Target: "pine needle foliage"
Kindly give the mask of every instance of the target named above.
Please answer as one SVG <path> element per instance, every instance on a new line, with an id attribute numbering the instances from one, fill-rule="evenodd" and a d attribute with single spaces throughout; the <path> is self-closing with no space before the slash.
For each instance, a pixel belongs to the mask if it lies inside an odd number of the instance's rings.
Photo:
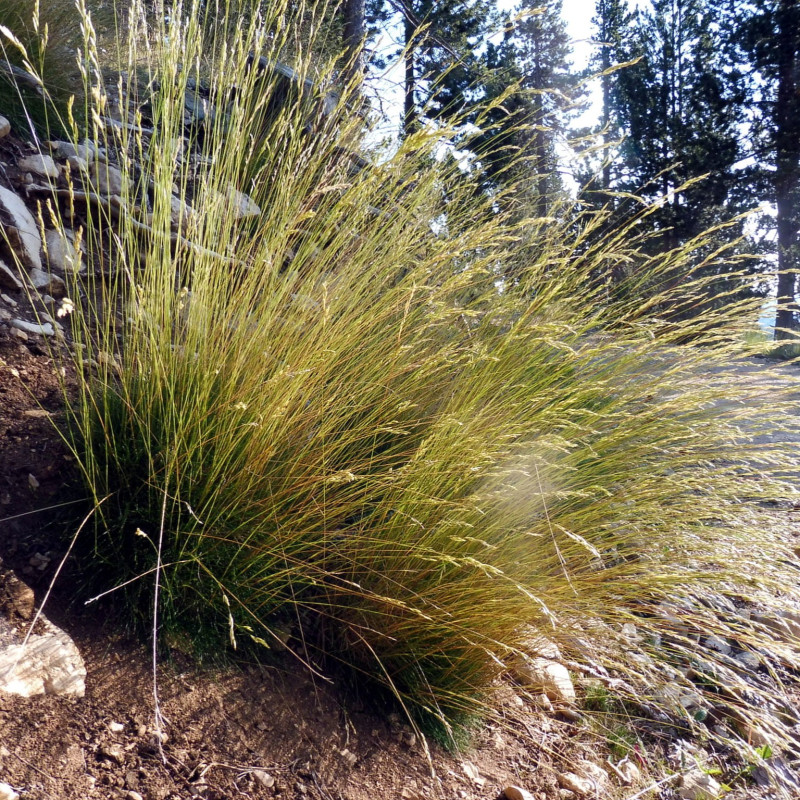
<path id="1" fill-rule="evenodd" d="M 133 4 L 126 66 L 149 69 L 151 133 L 123 126 L 112 127 L 107 146 L 126 178 L 116 213 L 90 205 L 85 239 L 90 261 L 107 269 L 87 283 L 73 320 L 79 392 L 70 402 L 70 437 L 97 514 L 89 571 L 146 622 L 157 609 L 161 625 L 190 633 L 200 653 L 253 643 L 273 648 L 292 627 L 291 651 L 312 670 L 365 676 L 389 690 L 414 719 L 436 720 L 445 730 L 467 716 L 490 712 L 495 682 L 523 652 L 532 627 L 561 645 L 566 657 L 609 679 L 613 692 L 670 707 L 656 688 L 702 670 L 706 695 L 757 718 L 761 711 L 741 698 L 754 691 L 735 666 L 698 645 L 701 636 L 717 633 L 773 654 L 778 664 L 797 665 L 797 645 L 733 614 L 736 604 L 780 604 L 797 585 L 787 532 L 766 523 L 755 501 L 792 497 L 790 454 L 751 435 L 749 405 L 770 392 L 775 427 L 783 422 L 779 391 L 727 371 L 753 308 L 734 301 L 708 318 L 663 322 L 657 309 L 702 302 L 704 269 L 725 253 L 708 248 L 713 230 L 672 252 L 647 256 L 640 223 L 650 210 L 609 233 L 604 216 L 565 207 L 547 218 L 505 218 L 502 203 L 475 188 L 481 180 L 440 155 L 459 128 L 421 129 L 358 172 L 346 153 L 359 143 L 364 123 L 357 96 L 332 71 L 296 52 L 289 10 L 278 1 L 233 41 L 218 39 L 203 19 L 205 4 L 189 5 L 147 27 L 143 10 Z M 218 112 L 187 134 L 183 117 L 185 91 L 204 81 Z M 90 84 L 85 123 L 100 138 L 109 101 L 102 86 Z M 275 65 L 291 45 L 297 77 L 290 91 L 280 70 L 252 68 L 251 51 Z M 141 98 L 120 83 L 123 109 L 138 118 Z M 247 191 L 262 213 L 242 217 L 235 191 Z M 609 282 L 629 262 L 640 265 L 621 292 Z M 762 682 L 762 712 L 779 693 L 773 677 Z M 645 638 L 635 645 L 619 631 L 633 621 Z M 788 729 L 773 721 L 770 737 L 784 738 Z M 298 10 L 308 26 L 313 7 Z"/>

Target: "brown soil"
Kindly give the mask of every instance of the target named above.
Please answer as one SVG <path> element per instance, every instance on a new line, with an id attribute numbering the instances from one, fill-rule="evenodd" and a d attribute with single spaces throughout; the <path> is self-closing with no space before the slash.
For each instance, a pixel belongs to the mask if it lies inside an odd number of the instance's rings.
<path id="1" fill-rule="evenodd" d="M 539 800 L 559 797 L 555 775 L 583 756 L 599 762 L 607 756 L 587 737 L 581 724 L 536 712 L 522 691 L 499 686 L 502 719 L 480 728 L 466 753 L 452 755 L 430 742 L 430 761 L 423 743 L 399 717 L 366 698 L 347 697 L 337 686 L 314 678 L 289 655 L 269 666 L 243 661 L 226 670 L 202 670 L 176 651 L 172 659 L 157 665 L 157 687 L 166 736 L 160 748 L 156 733 L 152 655 L 147 644 L 122 634 L 119 627 L 83 604 L 84 595 L 67 565 L 45 607 L 47 615 L 72 636 L 84 658 L 88 673 L 85 698 L 77 700 L 46 696 L 27 699 L 6 695 L 0 696 L 0 781 L 12 785 L 25 800 L 108 798 L 190 798 L 263 797 L 364 800 L 368 798 L 496 798 L 509 783 L 524 787 Z M 67 548 L 65 521 L 75 519 L 69 487 L 74 478 L 70 455 L 52 423 L 64 412 L 56 365 L 41 342 L 22 341 L 6 326 L 0 325 L 0 556 L 4 567 L 14 569 L 35 591 L 40 603 Z"/>

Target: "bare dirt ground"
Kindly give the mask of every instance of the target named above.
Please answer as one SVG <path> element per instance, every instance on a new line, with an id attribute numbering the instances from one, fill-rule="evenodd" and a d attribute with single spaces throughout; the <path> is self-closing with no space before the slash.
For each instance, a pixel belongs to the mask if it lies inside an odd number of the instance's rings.
<path id="1" fill-rule="evenodd" d="M 430 755 L 401 717 L 369 696 L 356 696 L 310 675 L 288 654 L 267 665 L 242 661 L 223 671 L 199 668 L 177 650 L 157 666 L 158 690 L 166 737 L 160 739 L 154 727 L 154 689 L 152 655 L 148 644 L 126 635 L 119 622 L 83 604 L 84 594 L 68 565 L 47 604 L 46 614 L 73 637 L 87 664 L 86 696 L 82 699 L 0 696 L 0 781 L 13 786 L 23 800 L 179 799 L 244 797 L 346 800 L 449 798 L 491 800 L 511 784 L 526 788 L 536 800 L 576 797 L 558 786 L 556 776 L 583 758 L 602 764 L 609 755 L 608 747 L 586 716 L 542 712 L 518 686 L 498 686 L 501 718 L 477 729 L 468 750 L 450 754 L 430 741 Z M 74 521 L 73 464 L 47 415 L 61 415 L 62 401 L 54 363 L 41 343 L 22 340 L 0 325 L 0 555 L 3 567 L 13 569 L 43 598 L 67 545 L 65 523 Z M 663 771 L 656 743 L 651 752 L 635 751 L 643 779 L 637 788 L 611 784 L 598 798 L 676 797 L 668 783 L 654 793 L 635 794 Z M 776 523 L 797 529 L 797 513 L 776 509 Z M 734 787 L 733 797 L 758 797 L 761 790 L 752 784 Z M 796 376 L 797 368 L 785 366 L 775 373 Z"/>

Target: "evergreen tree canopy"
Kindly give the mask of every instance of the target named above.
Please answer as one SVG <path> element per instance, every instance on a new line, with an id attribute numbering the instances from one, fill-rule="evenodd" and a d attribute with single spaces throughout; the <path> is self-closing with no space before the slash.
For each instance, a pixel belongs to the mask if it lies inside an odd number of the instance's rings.
<path id="1" fill-rule="evenodd" d="M 739 58 L 750 67 L 751 78 L 746 106 L 750 125 L 750 154 L 761 166 L 761 198 L 774 204 L 776 215 L 778 277 L 777 292 L 779 303 L 775 324 L 777 338 L 791 338 L 800 326 L 796 297 L 800 270 L 800 0 L 761 0 L 757 3 L 738 1 L 724 7 L 726 25 L 735 32 Z"/>

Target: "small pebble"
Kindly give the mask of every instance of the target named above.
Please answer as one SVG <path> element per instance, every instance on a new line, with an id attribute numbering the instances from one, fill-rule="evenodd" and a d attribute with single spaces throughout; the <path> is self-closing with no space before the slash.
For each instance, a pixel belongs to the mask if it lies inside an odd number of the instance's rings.
<path id="1" fill-rule="evenodd" d="M 574 709 L 565 706 L 558 709 L 558 716 L 568 722 L 575 724 L 579 723 L 583 720 L 583 716 L 579 712 Z"/>
<path id="2" fill-rule="evenodd" d="M 504 788 L 503 793 L 506 799 L 507 800 L 534 800 L 533 795 L 523 788 L 511 785 Z"/>
<path id="3" fill-rule="evenodd" d="M 594 782 L 590 780 L 581 777 L 573 773 L 568 772 L 557 775 L 558 782 L 562 788 L 579 795 L 589 795 L 594 793 Z"/>
<path id="4" fill-rule="evenodd" d="M 261 770 L 254 770 L 252 773 L 253 777 L 259 784 L 268 789 L 273 787 L 275 783 L 275 779 L 265 771 Z"/>
<path id="5" fill-rule="evenodd" d="M 108 726 L 109 730 L 113 733 L 119 733 L 125 730 L 125 725 L 122 723 L 111 721 Z"/>
<path id="6" fill-rule="evenodd" d="M 100 755 L 121 765 L 125 760 L 125 754 L 121 747 L 114 745 L 108 746 L 101 746 L 99 750 Z"/>

